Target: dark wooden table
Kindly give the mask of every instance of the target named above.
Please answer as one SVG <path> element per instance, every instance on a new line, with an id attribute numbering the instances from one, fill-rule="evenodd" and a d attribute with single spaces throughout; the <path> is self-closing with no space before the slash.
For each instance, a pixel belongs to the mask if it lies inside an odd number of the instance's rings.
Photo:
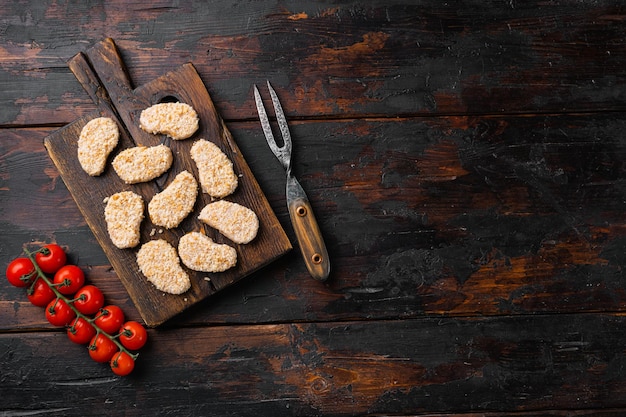
<path id="1" fill-rule="evenodd" d="M 310 279 L 297 250 L 148 332 L 150 339 L 130 377 L 115 377 L 107 366 L 90 361 L 85 348 L 71 343 L 63 330 L 47 324 L 41 308 L 30 305 L 22 289 L 0 284 L 0 415 L 188 415 L 201 416 L 362 415 L 495 416 L 621 416 L 626 414 L 626 115 L 626 8 L 620 1 L 341 1 L 328 3 L 256 1 L 127 2 L 4 1 L 0 11 L 0 258 L 2 268 L 21 252 L 23 243 L 59 242 L 110 302 L 121 306 L 129 318 L 141 319 L 42 144 L 46 136 L 96 108 L 67 66 L 69 58 L 108 37 L 115 39 L 134 85 L 142 85 L 187 62 L 193 62 L 293 245 L 297 245 L 285 205 L 284 173 L 264 141 L 253 102 L 252 85 L 271 80 L 285 107 L 294 137 L 294 169 L 312 201 L 332 259 L 332 275 L 325 284 Z"/>

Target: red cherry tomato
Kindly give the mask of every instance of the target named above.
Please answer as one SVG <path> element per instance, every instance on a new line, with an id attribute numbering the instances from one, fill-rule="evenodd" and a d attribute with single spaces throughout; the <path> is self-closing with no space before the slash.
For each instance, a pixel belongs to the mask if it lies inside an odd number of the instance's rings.
<path id="1" fill-rule="evenodd" d="M 105 332 L 111 335 L 117 335 L 118 331 L 124 322 L 124 314 L 122 310 L 118 306 L 110 305 L 100 310 L 94 321 L 95 325 Z"/>
<path id="2" fill-rule="evenodd" d="M 75 265 L 65 265 L 56 272 L 54 276 L 53 283 L 57 285 L 57 290 L 61 293 L 67 295 L 73 294 L 84 285 L 85 279 L 84 273 L 81 268 Z"/>
<path id="3" fill-rule="evenodd" d="M 65 301 L 61 299 L 55 299 L 50 302 L 46 308 L 45 313 L 47 319 L 52 325 L 61 327 L 69 324 L 76 316 L 75 312 L 71 309 Z"/>
<path id="4" fill-rule="evenodd" d="M 43 279 L 37 279 L 27 293 L 27 297 L 32 304 L 36 306 L 42 307 L 46 307 L 50 302 L 57 297 L 53 291 Z"/>
<path id="5" fill-rule="evenodd" d="M 147 332 L 145 328 L 139 323 L 135 321 L 128 321 L 121 327 L 120 332 L 119 340 L 123 346 L 130 350 L 138 350 L 142 348 L 147 341 Z"/>
<path id="6" fill-rule="evenodd" d="M 35 254 L 35 261 L 44 273 L 53 274 L 57 272 L 61 267 L 65 265 L 67 257 L 65 252 L 59 245 L 51 243 L 44 246 Z"/>
<path id="7" fill-rule="evenodd" d="M 99 311 L 104 306 L 104 296 L 100 289 L 93 285 L 85 285 L 75 293 L 73 304 L 76 309 L 81 313 L 87 315 L 92 315 Z"/>
<path id="8" fill-rule="evenodd" d="M 118 353 L 113 356 L 110 362 L 110 366 L 113 372 L 117 375 L 121 376 L 125 376 L 129 374 L 133 371 L 135 364 L 134 359 L 127 353 L 122 351 Z"/>
<path id="9" fill-rule="evenodd" d="M 71 324 L 68 328 L 67 333 L 70 340 L 75 343 L 80 344 L 85 344 L 89 343 L 96 334 L 96 330 L 88 321 L 81 317 L 77 317 Z"/>
<path id="10" fill-rule="evenodd" d="M 30 259 L 25 257 L 18 257 L 9 263 L 6 270 L 6 276 L 8 280 L 13 286 L 20 287 L 25 287 L 30 285 L 36 274 L 34 265 Z"/>
<path id="11" fill-rule="evenodd" d="M 117 345 L 107 337 L 101 333 L 97 333 L 92 339 L 88 349 L 90 357 L 97 362 L 102 363 L 110 361 L 113 356 L 118 350 Z"/>

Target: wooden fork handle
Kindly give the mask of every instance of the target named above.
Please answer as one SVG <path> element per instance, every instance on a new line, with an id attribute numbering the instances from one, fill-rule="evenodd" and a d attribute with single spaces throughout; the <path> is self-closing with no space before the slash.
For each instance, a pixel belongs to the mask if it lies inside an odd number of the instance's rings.
<path id="1" fill-rule="evenodd" d="M 319 227 L 313 212 L 311 205 L 302 188 L 295 178 L 289 177 L 287 183 L 287 201 L 290 217 L 304 261 L 311 276 L 318 281 L 324 281 L 328 278 L 330 271 L 330 262 L 325 244 Z"/>

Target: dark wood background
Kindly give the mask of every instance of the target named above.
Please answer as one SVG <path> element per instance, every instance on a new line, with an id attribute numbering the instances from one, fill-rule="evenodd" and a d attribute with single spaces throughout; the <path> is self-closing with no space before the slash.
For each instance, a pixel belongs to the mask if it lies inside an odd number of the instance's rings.
<path id="1" fill-rule="evenodd" d="M 58 241 L 112 303 L 120 304 L 129 318 L 140 318 L 43 147 L 46 135 L 96 109 L 67 66 L 67 60 L 107 37 L 115 39 L 135 87 L 192 61 L 292 242 L 294 238 L 285 204 L 284 173 L 266 145 L 256 115 L 251 85 L 271 80 L 289 117 L 294 141 L 294 168 L 316 211 L 333 264 L 330 280 L 322 284 L 310 278 L 297 250 L 153 330 L 131 377 L 118 378 L 45 321 L 42 309 L 29 305 L 23 290 L 0 284 L 0 414 L 5 415 L 186 415 L 209 416 L 283 415 L 568 416 L 621 416 L 626 414 L 626 171 L 626 7 L 618 1 L 360 1 L 314 2 L 236 1 L 145 2 L 5 1 L 0 9 L 0 264 L 4 268 L 25 243 Z"/>

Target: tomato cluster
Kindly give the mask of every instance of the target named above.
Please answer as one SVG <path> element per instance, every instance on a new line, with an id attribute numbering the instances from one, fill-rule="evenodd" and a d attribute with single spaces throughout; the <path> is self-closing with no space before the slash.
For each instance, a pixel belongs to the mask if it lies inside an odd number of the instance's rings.
<path id="1" fill-rule="evenodd" d="M 53 326 L 66 327 L 68 338 L 73 342 L 79 344 L 87 344 L 90 357 L 97 362 L 108 363 L 114 373 L 121 376 L 127 375 L 133 371 L 138 354 L 130 352 L 140 350 L 147 341 L 147 330 L 137 321 L 126 321 L 123 311 L 116 305 L 105 305 L 104 295 L 98 287 L 85 283 L 85 275 L 81 268 L 75 265 L 67 264 L 67 257 L 65 251 L 59 245 L 52 243 L 46 245 L 34 252 L 24 251 L 27 256 L 14 259 L 7 267 L 6 276 L 9 282 L 16 287 L 28 287 L 27 297 L 34 306 L 45 307 L 45 317 Z"/>

